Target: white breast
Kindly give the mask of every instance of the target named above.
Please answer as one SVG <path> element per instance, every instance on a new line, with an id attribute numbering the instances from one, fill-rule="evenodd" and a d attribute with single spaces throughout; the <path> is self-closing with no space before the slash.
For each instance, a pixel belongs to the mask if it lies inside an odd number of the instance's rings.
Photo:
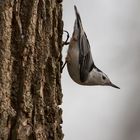
<path id="1" fill-rule="evenodd" d="M 80 80 L 79 67 L 79 48 L 76 42 L 75 45 L 71 45 L 71 43 L 68 50 L 67 59 L 67 68 L 70 76 L 76 83 L 80 84 Z"/>

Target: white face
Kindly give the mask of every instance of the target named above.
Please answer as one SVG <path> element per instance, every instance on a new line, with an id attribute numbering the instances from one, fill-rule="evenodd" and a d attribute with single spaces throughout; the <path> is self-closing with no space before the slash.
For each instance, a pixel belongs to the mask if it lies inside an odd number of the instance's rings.
<path id="1" fill-rule="evenodd" d="M 112 86 L 112 87 L 120 89 L 119 87 L 113 84 L 110 80 L 107 75 L 98 69 L 94 69 L 90 72 L 89 79 L 89 85 L 105 85 Z"/>
<path id="2" fill-rule="evenodd" d="M 99 70 L 97 69 L 93 69 L 90 74 L 90 76 L 89 80 L 91 84 L 98 85 L 110 85 L 111 83 L 111 82 L 107 75 Z"/>
<path id="3" fill-rule="evenodd" d="M 101 83 L 104 85 L 110 85 L 111 82 L 107 75 L 103 73 L 98 74 L 100 75 Z"/>
<path id="4" fill-rule="evenodd" d="M 93 68 L 91 72 L 89 74 L 88 78 L 84 84 L 82 83 L 84 85 L 103 85 L 112 86 L 112 87 L 120 89 L 120 88 L 112 83 L 106 74 L 101 71 L 97 68 Z"/>

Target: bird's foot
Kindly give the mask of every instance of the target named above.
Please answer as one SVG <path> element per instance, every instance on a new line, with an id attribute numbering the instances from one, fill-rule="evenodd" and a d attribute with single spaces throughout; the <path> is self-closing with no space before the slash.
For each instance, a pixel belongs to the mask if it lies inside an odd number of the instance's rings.
<path id="1" fill-rule="evenodd" d="M 68 31 L 65 30 L 63 31 L 67 33 L 67 37 L 65 41 L 63 41 L 62 46 L 66 45 L 70 45 L 69 44 L 68 40 L 70 36 L 69 35 Z"/>
<path id="2" fill-rule="evenodd" d="M 62 65 L 61 69 L 61 73 L 62 73 L 64 68 L 67 63 L 67 61 L 64 61 L 66 62 Z"/>

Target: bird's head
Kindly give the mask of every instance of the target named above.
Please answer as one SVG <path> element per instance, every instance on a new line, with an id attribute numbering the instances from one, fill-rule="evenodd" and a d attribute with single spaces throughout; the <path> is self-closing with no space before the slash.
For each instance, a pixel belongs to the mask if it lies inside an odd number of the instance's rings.
<path id="1" fill-rule="evenodd" d="M 97 68 L 96 68 L 92 70 L 90 76 L 90 81 L 94 81 L 92 82 L 96 85 L 113 86 L 112 87 L 120 89 L 120 88 L 111 82 L 111 81 L 107 75 Z"/>
<path id="2" fill-rule="evenodd" d="M 100 80 L 102 85 L 112 86 L 112 87 L 120 89 L 120 88 L 111 82 L 111 81 L 105 73 L 101 72 L 100 72 L 99 76 L 100 74 Z"/>

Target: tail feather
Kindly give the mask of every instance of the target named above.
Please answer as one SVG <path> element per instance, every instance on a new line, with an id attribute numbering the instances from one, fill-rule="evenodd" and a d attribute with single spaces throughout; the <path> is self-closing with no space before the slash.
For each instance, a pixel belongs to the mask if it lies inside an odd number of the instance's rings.
<path id="1" fill-rule="evenodd" d="M 76 13 L 76 19 L 81 22 L 81 18 L 76 6 L 74 4 L 75 15 Z"/>
<path id="2" fill-rule="evenodd" d="M 81 18 L 76 6 L 74 4 L 74 8 L 76 16 L 76 22 L 75 22 L 77 25 L 79 29 L 79 30 L 83 30 Z"/>

